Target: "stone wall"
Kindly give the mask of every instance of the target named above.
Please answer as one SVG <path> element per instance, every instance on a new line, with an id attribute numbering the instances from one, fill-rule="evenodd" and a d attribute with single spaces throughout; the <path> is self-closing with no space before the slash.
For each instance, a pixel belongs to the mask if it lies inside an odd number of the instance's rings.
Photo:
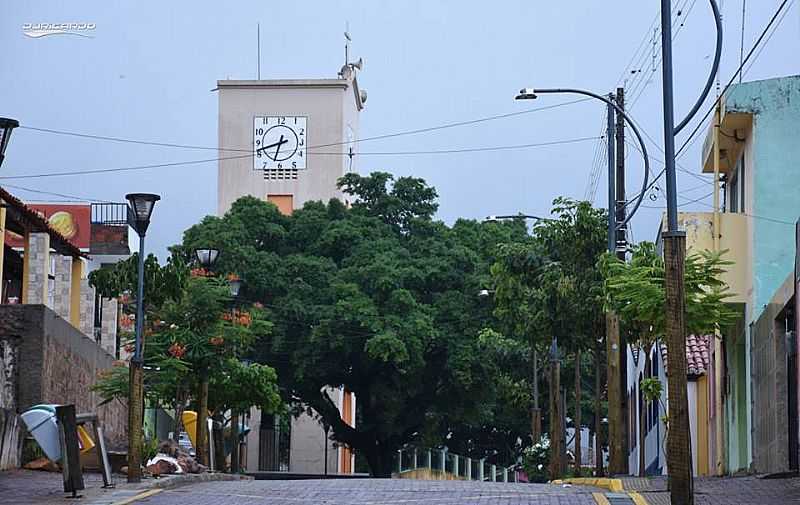
<path id="1" fill-rule="evenodd" d="M 0 342 L 5 342 L 15 348 L 15 371 L 7 368 L 3 373 L 11 372 L 10 380 L 14 382 L 17 412 L 22 412 L 39 403 L 74 404 L 78 413 L 97 412 L 106 432 L 108 446 L 112 449 L 124 447 L 127 434 L 127 406 L 117 400 L 100 407 L 101 398 L 89 388 L 97 381 L 98 373 L 114 367 L 114 357 L 51 310 L 43 305 L 0 305 Z"/>
<path id="2" fill-rule="evenodd" d="M 46 304 L 48 301 L 48 287 L 50 267 L 49 252 L 50 244 L 49 235 L 45 233 L 31 233 L 28 237 L 28 250 L 30 257 L 28 260 L 28 271 L 27 298 L 26 303 L 33 304 Z"/>
<path id="3" fill-rule="evenodd" d="M 53 280 L 54 286 L 53 309 L 59 316 L 68 321 L 70 320 L 71 302 L 70 292 L 71 288 L 72 268 L 72 258 L 68 256 L 63 256 L 59 254 L 54 254 L 55 268 L 55 279 Z"/>

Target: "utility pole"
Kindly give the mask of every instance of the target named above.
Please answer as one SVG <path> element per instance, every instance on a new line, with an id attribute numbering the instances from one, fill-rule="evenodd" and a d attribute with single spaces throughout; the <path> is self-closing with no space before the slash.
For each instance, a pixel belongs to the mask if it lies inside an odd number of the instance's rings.
<path id="1" fill-rule="evenodd" d="M 625 125 L 623 115 L 617 113 L 616 133 L 616 223 L 625 223 L 626 213 L 625 166 Z M 629 453 L 629 441 L 627 435 L 630 431 L 628 426 L 629 420 L 628 410 L 630 406 L 628 402 L 627 394 L 620 394 L 620 418 L 622 425 L 622 450 L 624 456 Z M 627 391 L 627 340 L 624 332 L 619 332 L 620 362 L 619 367 L 620 377 L 620 391 Z M 621 261 L 625 261 L 627 248 L 626 225 L 622 225 L 616 231 L 616 254 Z M 625 106 L 624 88 L 619 87 L 616 93 L 616 102 L 619 108 L 624 110 Z M 621 473 L 628 473 L 628 458 L 623 456 L 622 461 Z"/>
<path id="2" fill-rule="evenodd" d="M 621 365 L 618 318 L 614 312 L 607 312 L 606 318 L 607 373 L 608 395 L 609 453 L 609 475 L 623 473 L 626 456 L 623 445 L 624 421 L 622 408 Z M 616 159 L 615 136 L 615 110 L 612 105 L 607 104 L 607 128 L 606 132 L 608 160 L 608 251 L 613 254 L 616 250 L 617 235 L 615 214 L 617 206 L 616 193 Z M 614 99 L 614 95 L 610 94 L 608 99 Z"/>
<path id="3" fill-rule="evenodd" d="M 675 159 L 675 128 L 674 119 L 671 0 L 661 0 L 662 65 L 664 146 L 667 196 L 667 231 L 663 233 L 665 272 L 665 315 L 668 362 L 669 434 L 667 442 L 668 479 L 672 505 L 694 505 L 692 462 L 688 408 L 685 342 L 686 337 L 684 276 L 686 245 L 686 233 L 678 230 L 676 166 Z"/>

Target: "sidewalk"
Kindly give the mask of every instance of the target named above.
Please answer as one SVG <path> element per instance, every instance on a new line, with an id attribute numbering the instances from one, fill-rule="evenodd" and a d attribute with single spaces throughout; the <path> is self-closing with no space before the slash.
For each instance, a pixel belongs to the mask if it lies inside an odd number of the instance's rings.
<path id="1" fill-rule="evenodd" d="M 101 475 L 97 473 L 83 473 L 85 489 L 79 493 L 83 498 L 76 502 L 85 505 L 108 505 L 128 503 L 130 499 L 146 491 L 176 487 L 200 482 L 237 480 L 244 479 L 250 481 L 249 477 L 226 474 L 194 474 L 165 476 L 158 479 L 148 478 L 137 484 L 127 484 L 123 476 L 116 474 L 112 476 L 115 488 L 104 489 Z M 63 492 L 63 482 L 61 473 L 24 470 L 0 471 L 0 505 L 16 505 L 75 504 L 76 500 L 68 499 L 67 494 Z"/>
<path id="2" fill-rule="evenodd" d="M 695 499 L 696 505 L 777 505 L 800 504 L 800 477 L 777 479 L 766 479 L 755 476 L 745 476 L 743 477 L 700 477 L 694 479 Z M 648 505 L 670 505 L 666 476 L 652 478 L 621 478 L 625 491 L 637 491 L 646 501 Z"/>

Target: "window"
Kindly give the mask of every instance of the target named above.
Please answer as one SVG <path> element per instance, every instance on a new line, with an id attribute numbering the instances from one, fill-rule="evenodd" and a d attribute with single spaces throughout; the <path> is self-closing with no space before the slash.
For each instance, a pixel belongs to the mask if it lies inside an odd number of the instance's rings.
<path id="1" fill-rule="evenodd" d="M 744 154 L 742 154 L 737 163 L 728 186 L 729 200 L 729 212 L 734 213 L 742 213 L 746 212 L 745 201 L 745 184 L 746 176 Z"/>

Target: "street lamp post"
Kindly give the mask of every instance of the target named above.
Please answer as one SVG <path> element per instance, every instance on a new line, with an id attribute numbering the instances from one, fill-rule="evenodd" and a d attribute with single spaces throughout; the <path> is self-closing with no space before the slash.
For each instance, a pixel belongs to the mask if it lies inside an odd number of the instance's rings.
<path id="1" fill-rule="evenodd" d="M 211 457 L 208 453 L 208 442 L 207 438 L 208 430 L 207 422 L 208 406 L 208 388 L 209 384 L 208 373 L 204 370 L 200 370 L 200 390 L 198 396 L 198 409 L 197 416 L 196 435 L 195 439 L 197 444 L 195 448 L 197 458 L 200 463 L 204 465 L 209 465 L 209 461 Z M 220 253 L 218 249 L 210 248 L 199 248 L 195 250 L 195 255 L 201 267 L 207 270 L 211 268 L 217 260 Z"/>
<path id="2" fill-rule="evenodd" d="M 136 232 L 139 238 L 138 273 L 135 330 L 135 341 L 134 354 L 130 362 L 129 401 L 128 452 L 128 483 L 137 483 L 141 481 L 141 465 L 143 405 L 144 400 L 143 389 L 143 370 L 142 341 L 144 314 L 144 241 L 155 203 L 160 200 L 160 196 L 154 194 L 138 193 L 132 193 L 125 196 L 129 203 L 128 208 L 128 223 Z"/>
<path id="3" fill-rule="evenodd" d="M 715 58 L 705 85 L 698 99 L 685 118 L 675 127 L 674 121 L 671 0 L 661 0 L 662 69 L 664 144 L 667 200 L 667 231 L 662 233 L 665 265 L 665 313 L 667 351 L 671 371 L 668 384 L 670 436 L 667 441 L 667 464 L 671 503 L 675 505 L 694 505 L 692 461 L 687 391 L 685 341 L 686 336 L 684 279 L 686 244 L 685 232 L 678 230 L 675 137 L 691 120 L 702 105 L 710 90 L 719 67 L 722 47 L 722 29 L 719 9 L 716 0 L 710 0 L 716 28 L 716 43 Z"/>
<path id="4" fill-rule="evenodd" d="M 541 413 L 539 397 L 539 383 L 538 354 L 533 336 L 531 334 L 530 341 L 530 349 L 532 393 L 531 418 L 531 435 L 533 444 L 537 444 L 541 437 Z M 512 219 L 531 219 L 537 221 L 553 221 L 553 219 L 532 215 L 519 213 L 515 215 L 490 215 L 484 221 L 491 222 Z M 485 297 L 494 292 L 483 288 L 479 293 L 479 296 Z M 553 337 L 554 341 L 557 346 L 557 337 Z"/>
<path id="5" fill-rule="evenodd" d="M 608 109 L 607 137 L 608 147 L 608 219 L 607 247 L 610 254 L 616 251 L 616 231 L 627 225 L 637 211 L 645 195 L 648 186 L 650 169 L 646 144 L 637 126 L 620 105 L 613 100 L 613 95 L 605 97 L 587 90 L 567 88 L 537 89 L 525 88 L 516 96 L 516 100 L 535 99 L 541 94 L 576 94 L 590 97 L 603 102 Z M 625 434 L 623 427 L 625 423 L 622 375 L 622 366 L 625 366 L 624 351 L 619 332 L 618 318 L 610 311 L 606 316 L 606 335 L 608 388 L 609 432 L 609 473 L 623 473 L 626 468 L 627 457 L 623 442 Z M 633 208 L 621 223 L 616 223 L 615 211 L 617 206 L 615 191 L 614 113 L 622 117 L 634 133 L 643 155 L 644 171 L 641 190 L 635 200 Z"/>
<path id="6" fill-rule="evenodd" d="M 6 150 L 8 146 L 13 129 L 19 126 L 19 122 L 17 120 L 10 118 L 0 118 L 0 166 L 2 166 Z"/>

